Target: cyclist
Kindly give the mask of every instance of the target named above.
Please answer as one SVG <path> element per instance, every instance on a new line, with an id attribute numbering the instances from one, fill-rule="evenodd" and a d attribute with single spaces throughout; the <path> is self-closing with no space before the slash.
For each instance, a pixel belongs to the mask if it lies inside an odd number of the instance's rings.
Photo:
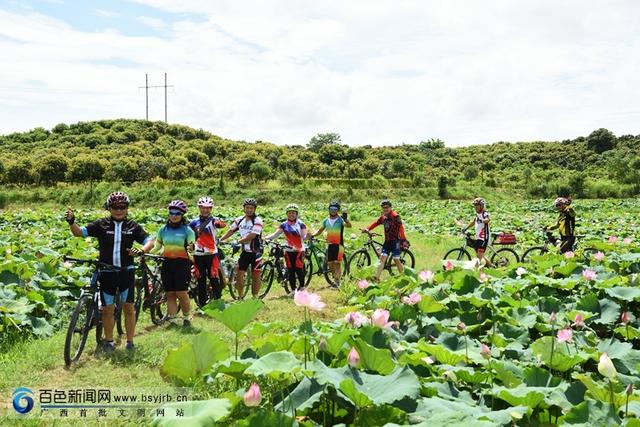
<path id="1" fill-rule="evenodd" d="M 384 230 L 385 240 L 381 250 L 379 262 L 375 277 L 376 281 L 379 281 L 387 259 L 390 253 L 391 254 L 400 274 L 404 271 L 404 267 L 400 259 L 401 250 L 405 244 L 406 240 L 405 236 L 404 227 L 399 215 L 396 211 L 392 209 L 392 204 L 387 198 L 381 201 L 382 214 L 379 218 L 366 228 L 360 229 L 364 233 L 368 233 L 380 225 L 384 225 Z"/>
<path id="2" fill-rule="evenodd" d="M 490 216 L 486 209 L 486 203 L 484 198 L 475 198 L 472 202 L 476 212 L 475 218 L 462 230 L 465 232 L 470 228 L 475 226 L 475 231 L 474 238 L 470 240 L 470 244 L 475 250 L 478 258 L 480 262 L 484 261 L 486 266 L 491 266 L 489 259 L 484 256 L 490 240 Z"/>
<path id="3" fill-rule="evenodd" d="M 243 201 L 244 216 L 235 219 L 229 229 L 221 239 L 223 242 L 235 233 L 239 231 L 240 235 L 239 243 L 243 245 L 241 254 L 238 263 L 238 268 L 236 278 L 236 288 L 240 298 L 244 297 L 244 286 L 245 274 L 250 265 L 252 268 L 252 293 L 253 297 L 257 297 L 261 286 L 262 238 L 263 222 L 261 218 L 256 215 L 257 201 L 252 198 L 248 198 Z"/>
<path id="4" fill-rule="evenodd" d="M 344 210 L 341 216 L 337 215 L 340 209 L 340 203 L 335 200 L 330 202 L 328 207 L 329 215 L 323 222 L 321 227 L 315 232 L 310 234 L 310 238 L 316 237 L 327 230 L 327 241 L 328 245 L 327 252 L 327 263 L 334 276 L 335 282 L 331 287 L 335 289 L 339 288 L 342 271 L 341 266 L 344 254 L 344 240 L 343 235 L 345 226 L 351 229 L 352 225 L 348 218 L 348 213 Z"/>
<path id="5" fill-rule="evenodd" d="M 555 207 L 559 212 L 559 216 L 555 225 L 548 226 L 544 229 L 547 231 L 558 229 L 561 238 L 560 251 L 564 253 L 572 250 L 575 242 L 575 219 L 576 215 L 574 209 L 570 206 L 571 202 L 571 198 L 559 197 L 554 200 Z"/>
<path id="6" fill-rule="evenodd" d="M 218 277 L 219 263 L 218 249 L 216 243 L 217 229 L 226 227 L 225 222 L 218 218 L 212 216 L 211 213 L 214 203 L 210 197 L 206 196 L 200 198 L 197 203 L 199 210 L 199 217 L 188 224 L 195 233 L 196 237 L 194 255 L 194 272 L 198 282 L 198 287 L 197 294 L 198 302 L 201 307 L 207 304 L 208 297 L 207 290 L 207 278 L 209 278 L 213 293 L 213 299 L 221 299 L 222 293 L 220 278 Z"/>
<path id="7" fill-rule="evenodd" d="M 265 241 L 272 241 L 283 233 L 287 239 L 287 243 L 291 248 L 285 249 L 285 260 L 288 272 L 288 278 L 291 290 L 296 289 L 296 277 L 299 283 L 298 289 L 302 289 L 305 283 L 304 270 L 304 251 L 303 242 L 306 238 L 307 232 L 307 226 L 298 218 L 299 212 L 299 207 L 295 204 L 289 204 L 286 208 L 287 220 L 279 225 L 278 229 L 273 233 L 265 238 Z"/>
<path id="8" fill-rule="evenodd" d="M 68 208 L 64 217 L 70 226 L 72 234 L 77 237 L 94 237 L 98 239 L 99 253 L 99 261 L 120 268 L 116 271 L 100 271 L 99 276 L 99 282 L 105 340 L 101 347 L 103 353 L 112 353 L 115 349 L 113 338 L 115 303 L 116 294 L 123 305 L 127 340 L 126 348 L 129 352 L 134 350 L 135 321 L 134 298 L 135 267 L 133 263 L 133 255 L 149 252 L 153 246 L 153 241 L 147 232 L 139 224 L 128 218 L 128 208 L 131 200 L 125 193 L 117 191 L 110 194 L 106 200 L 105 207 L 109 212 L 110 216 L 92 222 L 83 227 L 78 226 L 72 209 Z M 142 249 L 132 248 L 134 241 L 143 245 Z"/>
<path id="9" fill-rule="evenodd" d="M 170 325 L 176 324 L 176 316 L 178 309 L 178 301 L 183 313 L 183 328 L 191 327 L 190 312 L 190 303 L 188 293 L 188 286 L 191 275 L 191 263 L 188 249 L 192 248 L 195 241 L 195 233 L 187 224 L 185 217 L 187 206 L 182 200 L 173 200 L 168 205 L 168 221 L 158 232 L 154 250 L 162 249 L 162 254 L 164 258 L 161 269 L 161 278 L 167 297 L 167 319 Z"/>

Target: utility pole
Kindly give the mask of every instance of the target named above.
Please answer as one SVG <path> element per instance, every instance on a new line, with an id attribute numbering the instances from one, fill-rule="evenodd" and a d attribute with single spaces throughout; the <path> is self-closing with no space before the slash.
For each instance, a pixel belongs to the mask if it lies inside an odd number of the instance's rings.
<path id="1" fill-rule="evenodd" d="M 149 86 L 148 81 L 148 74 L 145 74 L 145 82 L 146 80 L 145 86 L 141 86 L 138 88 L 145 88 L 146 115 L 146 120 L 149 120 L 149 115 L 148 111 L 149 107 L 148 98 L 148 92 L 150 88 L 164 88 L 164 99 L 165 123 L 169 122 L 168 121 L 167 108 L 168 101 L 167 103 L 167 88 L 175 86 L 171 85 L 167 85 L 167 73 L 164 73 L 164 85 Z"/>

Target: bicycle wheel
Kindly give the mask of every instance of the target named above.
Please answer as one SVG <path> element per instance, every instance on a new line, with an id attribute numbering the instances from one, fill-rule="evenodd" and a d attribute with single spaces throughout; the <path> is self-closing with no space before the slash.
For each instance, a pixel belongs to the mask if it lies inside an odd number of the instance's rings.
<path id="1" fill-rule="evenodd" d="M 64 358 L 66 366 L 69 366 L 80 358 L 88 337 L 89 332 L 92 326 L 93 314 L 92 299 L 90 295 L 84 295 L 79 300 L 72 314 L 65 341 L 64 352 Z"/>
<path id="2" fill-rule="evenodd" d="M 326 258 L 323 267 L 324 275 L 325 279 L 330 286 L 337 286 L 338 282 L 329 267 Z M 345 257 L 341 262 L 341 266 L 342 270 L 341 277 L 347 276 L 348 268 L 348 264 Z"/>
<path id="3" fill-rule="evenodd" d="M 152 290 L 150 298 L 151 301 L 150 306 L 150 313 L 152 322 L 156 325 L 162 324 L 165 319 L 167 311 L 167 298 L 162 281 L 154 277 L 152 280 Z"/>
<path id="4" fill-rule="evenodd" d="M 501 248 L 494 253 L 491 258 L 491 263 L 495 266 L 500 267 L 504 267 L 515 264 L 519 262 L 519 258 L 516 252 L 509 248 Z"/>
<path id="5" fill-rule="evenodd" d="M 271 261 L 266 261 L 268 262 L 262 264 L 261 277 L 261 287 L 259 295 L 259 298 L 263 298 L 267 295 L 271 288 L 277 269 Z M 287 293 L 289 292 L 288 285 L 288 281 L 285 280 L 284 286 Z M 246 289 L 245 292 L 246 295 Z"/>
<path id="6" fill-rule="evenodd" d="M 347 271 L 350 272 L 362 269 L 362 268 L 367 267 L 371 265 L 371 257 L 366 249 L 360 249 L 352 254 L 349 258 L 347 264 Z"/>
<path id="7" fill-rule="evenodd" d="M 122 306 L 123 303 L 116 303 L 115 311 L 114 312 L 115 322 L 118 334 L 118 335 L 122 335 L 124 334 L 123 323 L 123 316 L 124 318 Z"/>
<path id="8" fill-rule="evenodd" d="M 548 252 L 548 251 L 545 247 L 541 246 L 539 247 L 533 247 L 524 252 L 521 258 L 522 263 L 526 263 L 531 262 L 531 257 L 533 256 L 537 256 L 542 255 Z"/>
<path id="9" fill-rule="evenodd" d="M 234 300 L 238 300 L 242 299 L 246 296 L 250 289 L 252 284 L 252 275 L 250 271 L 245 272 L 244 285 L 244 293 L 241 298 L 238 294 L 236 287 L 237 276 L 237 272 L 234 268 L 233 275 L 231 279 L 228 284 L 228 287 L 231 295 Z"/>
<path id="10" fill-rule="evenodd" d="M 415 258 L 413 254 L 410 250 L 406 249 L 402 249 L 400 255 L 400 260 L 404 267 L 414 268 L 415 264 Z M 387 269 L 391 275 L 397 274 L 397 267 L 393 259 L 387 259 Z"/>
<path id="11" fill-rule="evenodd" d="M 464 260 L 471 260 L 471 256 L 470 255 L 466 249 L 460 248 L 456 248 L 447 252 L 443 258 L 443 260 L 459 260 L 457 261 Z"/>

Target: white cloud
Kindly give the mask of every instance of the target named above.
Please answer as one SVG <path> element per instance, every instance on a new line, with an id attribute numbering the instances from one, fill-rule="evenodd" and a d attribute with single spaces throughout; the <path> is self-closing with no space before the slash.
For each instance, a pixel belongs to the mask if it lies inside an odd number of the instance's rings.
<path id="1" fill-rule="evenodd" d="M 0 70 L 0 105 L 11 112 L 0 124 L 0 132 L 108 117 L 144 117 L 144 93 L 136 88 L 144 83 L 144 72 L 150 73 L 151 84 L 161 84 L 164 71 L 175 88 L 169 97 L 169 122 L 188 124 L 234 139 L 263 140 L 289 144 L 304 143 L 317 132 L 337 131 L 347 144 L 384 144 L 413 143 L 432 137 L 444 139 L 448 145 L 464 145 L 506 140 L 563 139 L 583 135 L 598 127 L 606 127 L 618 134 L 639 133 L 640 55 L 640 3 L 631 1 L 599 2 L 595 1 L 443 1 L 311 2 L 277 1 L 231 2 L 140 0 L 144 4 L 179 15 L 181 21 L 137 16 L 141 23 L 162 32 L 162 37 L 129 37 L 112 31 L 83 33 L 51 18 L 32 13 L 17 14 L 0 11 L 0 48 L 8 61 Z M 162 91 L 151 91 L 150 118 L 163 119 Z M 24 90 L 35 80 L 46 83 L 32 90 Z M 202 19 L 192 20 L 182 13 L 196 14 Z M 118 64 L 117 58 L 141 65 Z"/>

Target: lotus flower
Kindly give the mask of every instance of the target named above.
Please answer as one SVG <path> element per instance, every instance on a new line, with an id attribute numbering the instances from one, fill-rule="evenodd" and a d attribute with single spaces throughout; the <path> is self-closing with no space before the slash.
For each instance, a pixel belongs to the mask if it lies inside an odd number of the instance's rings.
<path id="1" fill-rule="evenodd" d="M 368 318 L 360 313 L 361 312 L 354 311 L 356 312 L 350 312 L 346 314 L 344 318 L 345 322 L 349 324 L 353 327 L 358 328 L 363 325 L 367 323 L 368 323 Z"/>
<path id="2" fill-rule="evenodd" d="M 323 309 L 327 305 L 322 302 L 319 295 L 314 293 L 311 293 L 306 290 L 296 290 L 294 294 L 294 302 L 297 306 L 301 306 L 312 310 L 319 311 Z"/>
<path id="3" fill-rule="evenodd" d="M 464 322 L 460 322 L 457 326 L 457 329 L 461 331 L 465 331 L 466 327 L 466 324 Z"/>
<path id="4" fill-rule="evenodd" d="M 347 361 L 350 366 L 355 367 L 360 363 L 360 356 L 357 350 L 353 347 L 352 347 L 347 357 Z"/>
<path id="5" fill-rule="evenodd" d="M 582 275 L 585 280 L 590 281 L 596 280 L 597 276 L 597 273 L 594 271 L 589 269 L 582 271 Z"/>
<path id="6" fill-rule="evenodd" d="M 444 267 L 446 271 L 450 271 L 454 269 L 454 265 L 451 261 L 447 260 L 444 264 Z"/>
<path id="7" fill-rule="evenodd" d="M 419 278 L 424 282 L 432 282 L 432 281 L 434 277 L 434 273 L 430 270 L 425 270 L 427 271 L 421 271 L 419 274 Z"/>
<path id="8" fill-rule="evenodd" d="M 559 343 L 568 342 L 572 342 L 573 331 L 569 328 L 565 329 L 558 330 L 557 337 Z"/>
<path id="9" fill-rule="evenodd" d="M 371 317 L 371 323 L 375 326 L 377 326 L 384 329 L 392 326 L 394 322 L 389 322 L 389 318 L 390 314 L 388 310 L 380 309 L 376 309 Z"/>
<path id="10" fill-rule="evenodd" d="M 522 267 L 518 267 L 516 270 L 516 275 L 519 277 L 527 273 L 527 271 L 526 269 Z"/>
<path id="11" fill-rule="evenodd" d="M 328 344 L 326 339 L 324 336 L 320 338 L 319 345 L 319 349 L 326 352 L 328 348 Z"/>
<path id="12" fill-rule="evenodd" d="M 363 279 L 361 281 L 360 279 L 357 283 L 358 288 L 363 290 L 369 287 L 370 285 L 368 281 Z"/>
<path id="13" fill-rule="evenodd" d="M 257 383 L 252 383 L 248 391 L 244 395 L 244 399 L 243 397 L 244 402 L 247 407 L 254 407 L 259 406 L 262 399 L 261 392 L 259 387 Z"/>
<path id="14" fill-rule="evenodd" d="M 409 295 L 402 298 L 402 303 L 409 305 L 414 305 L 420 302 L 422 298 L 420 294 L 416 292 L 414 292 Z"/>
<path id="15" fill-rule="evenodd" d="M 481 344 L 481 348 L 480 353 L 484 359 L 489 359 L 491 358 L 491 351 L 489 347 L 485 344 Z"/>
<path id="16" fill-rule="evenodd" d="M 557 316 L 555 312 L 552 312 L 549 317 L 549 321 L 552 323 L 555 323 L 557 319 Z"/>
<path id="17" fill-rule="evenodd" d="M 628 396 L 632 395 L 634 387 L 633 388 L 633 383 L 629 383 L 625 389 L 625 394 Z"/>
<path id="18" fill-rule="evenodd" d="M 421 360 L 425 362 L 425 363 L 430 365 L 435 363 L 435 362 L 434 358 L 428 356 L 421 359 Z"/>
<path id="19" fill-rule="evenodd" d="M 617 372 L 612 362 L 607 353 L 602 353 L 599 360 L 598 367 L 598 372 L 605 377 L 613 381 L 617 376 Z"/>
<path id="20" fill-rule="evenodd" d="M 623 241 L 624 244 L 626 245 L 631 244 L 632 240 L 631 238 L 625 238 Z"/>
<path id="21" fill-rule="evenodd" d="M 599 251 L 594 254 L 593 253 L 593 258 L 597 261 L 599 262 L 603 260 L 605 257 L 604 253 L 600 251 Z"/>
<path id="22" fill-rule="evenodd" d="M 611 243 L 616 243 L 618 239 L 617 236 L 612 235 L 612 236 L 609 237 L 608 242 Z"/>
<path id="23" fill-rule="evenodd" d="M 568 259 L 573 258 L 575 257 L 575 253 L 572 251 L 568 251 L 564 253 L 564 257 Z"/>
<path id="24" fill-rule="evenodd" d="M 578 328 L 581 328 L 585 326 L 583 314 L 577 314 L 573 323 L 571 324 L 574 326 Z"/>
<path id="25" fill-rule="evenodd" d="M 627 324 L 630 322 L 630 318 L 628 313 L 627 311 L 623 311 L 621 315 L 621 322 L 626 325 Z"/>
<path id="26" fill-rule="evenodd" d="M 489 280 L 489 276 L 486 273 L 482 272 L 479 276 L 480 283 L 481 282 L 487 282 Z"/>

